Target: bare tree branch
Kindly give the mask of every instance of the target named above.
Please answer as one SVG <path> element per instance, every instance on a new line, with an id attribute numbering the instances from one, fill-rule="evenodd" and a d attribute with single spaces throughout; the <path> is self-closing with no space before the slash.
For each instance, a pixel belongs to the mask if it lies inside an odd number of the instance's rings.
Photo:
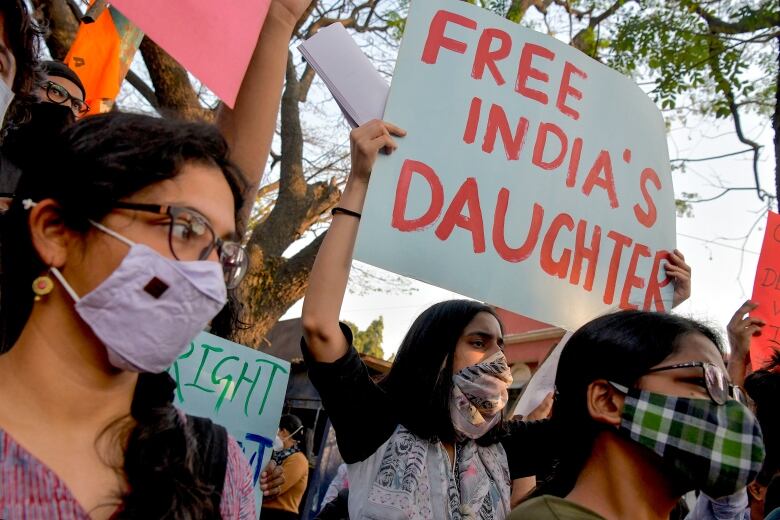
<path id="1" fill-rule="evenodd" d="M 718 194 L 714 196 L 706 198 L 698 199 L 686 199 L 685 202 L 688 203 L 700 203 L 713 201 L 718 199 L 731 192 L 736 191 L 754 191 L 757 189 L 753 186 L 748 187 L 731 187 L 725 188 Z"/>
<path id="2" fill-rule="evenodd" d="M 710 53 L 709 65 L 717 86 L 726 99 L 738 139 L 743 143 L 749 146 L 753 152 L 753 171 L 756 194 L 762 202 L 768 199 L 769 195 L 761 186 L 759 177 L 758 163 L 761 147 L 762 146 L 745 136 L 742 128 L 739 110 L 736 103 L 734 94 L 731 85 L 725 78 L 720 68 L 718 57 L 721 51 L 722 43 L 715 37 L 709 39 L 709 55 Z"/>
<path id="3" fill-rule="evenodd" d="M 700 162 L 718 159 L 734 156 L 755 151 L 751 148 L 746 149 L 738 151 L 724 154 L 706 157 L 696 158 L 679 158 L 671 159 L 671 162 Z"/>
<path id="4" fill-rule="evenodd" d="M 735 22 L 728 22 L 719 18 L 706 10 L 699 4 L 694 4 L 694 9 L 696 13 L 704 19 L 707 24 L 710 31 L 714 34 L 735 34 L 750 33 L 780 25 L 780 13 L 777 13 L 774 18 L 770 17 L 760 20 L 747 14 L 741 19 Z"/>
<path id="5" fill-rule="evenodd" d="M 160 112 L 160 105 L 154 90 L 148 85 L 132 70 L 128 70 L 126 78 L 129 84 L 133 86 L 139 93 L 156 111 Z"/>

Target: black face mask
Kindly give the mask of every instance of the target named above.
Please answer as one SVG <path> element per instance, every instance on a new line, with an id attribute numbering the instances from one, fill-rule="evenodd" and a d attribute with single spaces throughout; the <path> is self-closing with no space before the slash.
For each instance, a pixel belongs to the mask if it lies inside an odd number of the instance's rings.
<path id="1" fill-rule="evenodd" d="M 3 152 L 10 161 L 22 168 L 46 151 L 50 143 L 57 139 L 62 130 L 75 122 L 75 117 L 70 107 L 46 102 L 38 102 L 25 105 L 28 115 L 23 122 L 9 129 L 3 143 Z"/>

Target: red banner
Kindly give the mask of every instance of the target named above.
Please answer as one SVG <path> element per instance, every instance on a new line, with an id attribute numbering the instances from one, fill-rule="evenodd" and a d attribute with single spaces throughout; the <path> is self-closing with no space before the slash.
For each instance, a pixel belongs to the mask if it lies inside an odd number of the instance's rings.
<path id="1" fill-rule="evenodd" d="M 768 215 L 764 239 L 758 263 L 754 284 L 752 300 L 758 304 L 758 308 L 752 312 L 751 316 L 764 320 L 766 324 L 761 335 L 752 337 L 750 353 L 753 371 L 761 368 L 768 362 L 774 350 L 780 349 L 780 291 L 780 215 L 770 211 Z"/>

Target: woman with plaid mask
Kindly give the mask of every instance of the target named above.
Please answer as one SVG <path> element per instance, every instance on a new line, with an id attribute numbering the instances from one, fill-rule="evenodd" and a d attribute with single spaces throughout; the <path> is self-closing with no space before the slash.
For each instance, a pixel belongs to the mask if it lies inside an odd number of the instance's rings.
<path id="1" fill-rule="evenodd" d="M 535 518 L 540 520 L 564 518 L 616 520 L 630 518 L 666 519 L 683 494 L 697 488 L 714 497 L 730 494 L 752 482 L 759 470 L 765 453 L 757 420 L 743 403 L 741 393 L 729 383 L 717 336 L 709 328 L 680 316 L 636 311 L 624 311 L 594 319 L 574 334 L 562 352 L 556 377 L 556 395 L 552 419 L 559 433 L 554 474 L 537 488 L 534 497 L 515 509 L 509 519 Z"/>

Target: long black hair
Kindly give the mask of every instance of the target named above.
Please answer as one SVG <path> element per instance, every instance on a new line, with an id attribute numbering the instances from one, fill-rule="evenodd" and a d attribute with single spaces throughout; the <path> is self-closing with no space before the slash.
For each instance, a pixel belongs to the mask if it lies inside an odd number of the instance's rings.
<path id="1" fill-rule="evenodd" d="M 281 416 L 280 421 L 279 428 L 287 431 L 291 439 L 297 442 L 298 449 L 305 455 L 307 454 L 306 435 L 305 429 L 300 418 L 295 415 L 289 414 Z"/>
<path id="2" fill-rule="evenodd" d="M 227 144 L 214 126 L 114 112 L 87 118 L 65 129 L 59 138 L 44 144 L 45 150 L 21 164 L 23 172 L 12 207 L 2 218 L 2 272 L 0 276 L 0 353 L 12 348 L 28 319 L 33 305 L 32 280 L 47 270 L 32 245 L 28 224 L 29 214 L 23 207 L 23 200 L 53 199 L 60 205 L 63 224 L 77 232 L 86 232 L 90 227 L 89 220 L 99 221 L 111 210 L 115 202 L 153 184 L 176 177 L 185 163 L 198 162 L 215 165 L 221 169 L 233 193 L 236 209 L 242 206 L 245 183 L 237 168 L 229 161 Z M 120 434 L 125 443 L 123 470 L 129 489 L 123 498 L 119 518 L 186 518 L 197 519 L 217 517 L 210 498 L 211 489 L 196 476 L 198 453 L 191 433 L 172 403 L 174 385 L 168 373 L 140 375 L 131 407 L 131 429 Z"/>
<path id="3" fill-rule="evenodd" d="M 556 393 L 551 422 L 559 437 L 550 440 L 549 447 L 556 450 L 552 458 L 553 471 L 546 481 L 539 485 L 531 496 L 546 494 L 564 497 L 571 491 L 591 452 L 594 441 L 604 427 L 591 419 L 587 406 L 587 393 L 589 385 L 595 380 L 604 379 L 630 387 L 650 369 L 675 352 L 686 335 L 698 333 L 709 339 L 722 351 L 719 336 L 708 327 L 695 321 L 671 314 L 639 311 L 622 311 L 594 319 L 575 332 L 562 350 L 555 381 Z"/>
<path id="4" fill-rule="evenodd" d="M 33 91 L 37 82 L 40 78 L 40 69 L 38 60 L 41 31 L 30 15 L 24 0 L 4 0 L 0 11 L 4 18 L 4 29 L 10 44 L 10 50 L 14 56 L 16 63 L 16 73 L 12 87 L 16 97 L 6 117 L 6 121 L 12 121 L 17 122 L 25 118 L 26 113 L 24 109 L 25 103 L 34 99 Z"/>
<path id="5" fill-rule="evenodd" d="M 780 396 L 780 350 L 775 350 L 768 363 L 763 367 L 749 374 L 744 381 L 744 387 L 748 395 L 753 400 L 756 417 L 762 430 L 766 453 L 765 459 L 761 470 L 757 478 L 764 486 L 776 474 L 780 471 L 780 416 L 777 412 L 777 401 Z"/>
<path id="6" fill-rule="evenodd" d="M 450 415 L 449 405 L 452 389 L 453 356 L 457 342 L 465 328 L 478 313 L 485 312 L 494 316 L 498 321 L 503 333 L 503 325 L 495 310 L 488 305 L 468 300 L 449 300 L 431 306 L 416 319 L 402 341 L 391 369 L 379 384 L 389 395 L 396 408 L 395 412 L 404 426 L 417 436 L 430 441 L 455 442 L 455 432 Z"/>

